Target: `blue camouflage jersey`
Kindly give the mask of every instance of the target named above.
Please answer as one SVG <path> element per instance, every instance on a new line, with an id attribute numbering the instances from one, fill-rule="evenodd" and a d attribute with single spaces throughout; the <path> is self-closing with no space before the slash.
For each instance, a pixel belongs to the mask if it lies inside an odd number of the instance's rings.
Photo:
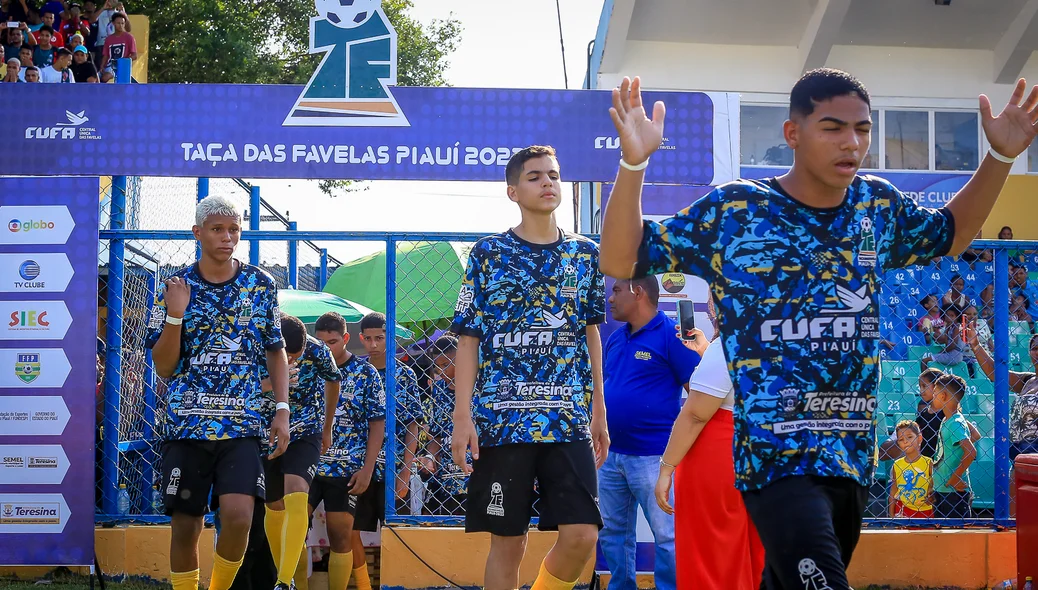
<path id="1" fill-rule="evenodd" d="M 481 239 L 472 247 L 465 278 L 458 297 L 452 332 L 480 339 L 479 372 L 473 395 L 473 417 L 482 447 L 517 443 L 568 442 L 590 439 L 590 407 L 593 384 L 585 327 L 603 323 L 605 306 L 604 279 L 599 269 L 599 246 L 585 237 L 560 231 L 560 239 L 553 244 L 531 244 L 510 231 Z"/>
<path id="2" fill-rule="evenodd" d="M 423 415 L 422 398 L 417 376 L 411 368 L 398 360 L 396 363 L 395 400 L 396 405 L 395 424 L 396 455 L 395 462 L 397 474 L 403 468 L 404 446 L 406 439 L 406 433 L 408 424 L 423 422 Z M 378 456 L 374 479 L 384 482 L 385 474 L 386 443 L 385 441 Z M 386 385 L 386 368 L 377 369 L 383 384 Z M 391 433 L 386 432 L 386 441 Z"/>
<path id="3" fill-rule="evenodd" d="M 333 477 L 349 477 L 362 469 L 365 460 L 370 422 L 385 419 L 385 396 L 381 379 L 373 366 L 355 355 L 351 355 L 344 365 L 338 367 L 341 378 L 341 387 L 334 426 L 331 449 L 321 455 L 317 475 Z"/>
<path id="4" fill-rule="evenodd" d="M 719 187 L 666 221 L 645 223 L 635 276 L 672 272 L 698 275 L 711 284 L 725 350 L 736 393 L 734 454 L 737 488 L 755 490 L 788 475 L 843 476 L 869 486 L 873 473 L 875 395 L 879 377 L 878 338 L 878 295 L 882 270 L 926 263 L 949 252 L 954 235 L 954 219 L 945 211 L 922 208 L 883 179 L 859 175 L 847 190 L 844 204 L 830 209 L 811 208 L 795 200 L 773 179 L 734 182 Z"/>
<path id="5" fill-rule="evenodd" d="M 325 407 L 325 382 L 339 382 L 342 378 L 329 348 L 319 340 L 307 334 L 303 352 L 295 363 L 299 369 L 297 385 L 289 389 L 290 415 L 290 431 L 293 438 L 323 434 Z M 268 426 L 275 413 L 275 401 L 272 392 L 267 392 L 264 408 L 264 413 Z M 263 376 L 267 376 L 264 369 Z"/>
<path id="6" fill-rule="evenodd" d="M 453 428 L 453 412 L 455 404 L 455 390 L 445 380 L 439 380 L 434 383 L 432 394 L 427 409 L 429 436 L 441 444 L 440 456 L 435 458 L 438 464 L 437 472 L 434 477 L 439 481 L 442 490 L 451 495 L 461 495 L 467 493 L 468 477 L 453 461 L 451 451 Z M 471 462 L 471 452 L 466 452 L 467 462 Z"/>
<path id="7" fill-rule="evenodd" d="M 266 351 L 283 348 L 276 284 L 265 271 L 240 262 L 239 269 L 232 279 L 220 284 L 210 283 L 201 277 L 196 264 L 183 269 L 172 275 L 183 279 L 190 288 L 190 300 L 184 316 L 179 360 L 167 385 L 166 415 L 164 435 L 167 440 L 189 439 L 212 440 L 262 436 L 267 425 L 262 412 L 264 401 L 259 368 L 266 366 Z M 161 336 L 166 316 L 164 296 L 161 289 L 151 310 L 144 346 L 153 348 Z"/>

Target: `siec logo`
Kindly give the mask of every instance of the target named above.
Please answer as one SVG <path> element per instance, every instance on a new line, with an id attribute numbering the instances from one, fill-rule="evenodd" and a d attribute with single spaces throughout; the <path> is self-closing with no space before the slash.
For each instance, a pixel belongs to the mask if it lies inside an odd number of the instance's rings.
<path id="1" fill-rule="evenodd" d="M 53 221 L 22 221 L 18 219 L 11 219 L 8 223 L 8 230 L 13 233 L 33 231 L 34 230 L 52 230 L 56 227 Z"/>

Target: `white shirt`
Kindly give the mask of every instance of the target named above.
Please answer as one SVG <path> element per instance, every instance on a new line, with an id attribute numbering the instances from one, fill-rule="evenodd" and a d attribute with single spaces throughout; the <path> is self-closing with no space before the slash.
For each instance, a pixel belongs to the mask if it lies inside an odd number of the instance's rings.
<path id="1" fill-rule="evenodd" d="M 40 69 L 40 83 L 62 83 L 62 72 L 57 70 L 52 65 L 44 68 Z M 73 75 L 69 69 L 69 79 L 67 83 L 74 83 L 75 81 Z"/>
<path id="2" fill-rule="evenodd" d="M 721 338 L 716 338 L 710 344 L 704 353 L 698 366 L 690 378 L 689 387 L 690 391 L 697 391 L 713 397 L 724 399 L 720 409 L 730 411 L 734 410 L 734 387 L 728 369 Z"/>

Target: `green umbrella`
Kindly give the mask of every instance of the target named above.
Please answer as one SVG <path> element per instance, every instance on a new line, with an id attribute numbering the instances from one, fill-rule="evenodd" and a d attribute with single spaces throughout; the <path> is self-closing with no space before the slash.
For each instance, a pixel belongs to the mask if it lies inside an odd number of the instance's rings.
<path id="1" fill-rule="evenodd" d="M 289 289 L 278 289 L 278 299 L 280 310 L 285 313 L 299 318 L 305 324 L 312 324 L 323 314 L 331 311 L 338 312 L 348 324 L 358 323 L 367 314 L 373 311 L 364 306 L 342 298 L 330 293 Z M 398 324 L 397 333 L 398 338 L 412 339 L 414 334 Z"/>
<path id="2" fill-rule="evenodd" d="M 452 318 L 471 246 L 440 241 L 432 242 L 402 242 L 398 244 L 396 256 L 396 276 L 397 292 L 396 321 L 406 324 L 415 324 Z M 386 308 L 386 255 L 384 250 L 346 263 L 337 269 L 328 280 L 324 291 L 384 312 Z"/>

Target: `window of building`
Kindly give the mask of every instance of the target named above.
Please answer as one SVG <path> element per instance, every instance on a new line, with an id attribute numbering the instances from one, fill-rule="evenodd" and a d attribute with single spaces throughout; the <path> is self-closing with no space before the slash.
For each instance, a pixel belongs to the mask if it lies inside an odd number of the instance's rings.
<path id="1" fill-rule="evenodd" d="M 870 147 L 861 167 L 867 169 L 880 169 L 880 143 L 879 139 L 880 123 L 880 115 L 879 111 L 872 110 L 871 115 L 873 123 L 871 130 L 871 138 Z"/>
<path id="2" fill-rule="evenodd" d="M 1027 151 L 1028 165 L 1027 171 L 1033 173 L 1038 173 L 1038 140 L 1032 142 Z"/>
<path id="3" fill-rule="evenodd" d="M 783 134 L 783 125 L 788 115 L 788 108 L 777 106 L 761 106 L 743 105 L 740 111 L 741 165 L 762 165 L 791 166 L 793 161 L 793 154 L 786 144 Z"/>
<path id="4" fill-rule="evenodd" d="M 929 170 L 929 113 L 924 111 L 906 111 L 888 110 L 884 112 L 885 134 L 885 169 L 924 170 Z"/>
<path id="5" fill-rule="evenodd" d="M 978 117 L 977 113 L 963 112 L 946 112 L 938 111 L 934 113 L 935 143 L 935 170 L 974 170 L 978 167 L 979 144 Z"/>

